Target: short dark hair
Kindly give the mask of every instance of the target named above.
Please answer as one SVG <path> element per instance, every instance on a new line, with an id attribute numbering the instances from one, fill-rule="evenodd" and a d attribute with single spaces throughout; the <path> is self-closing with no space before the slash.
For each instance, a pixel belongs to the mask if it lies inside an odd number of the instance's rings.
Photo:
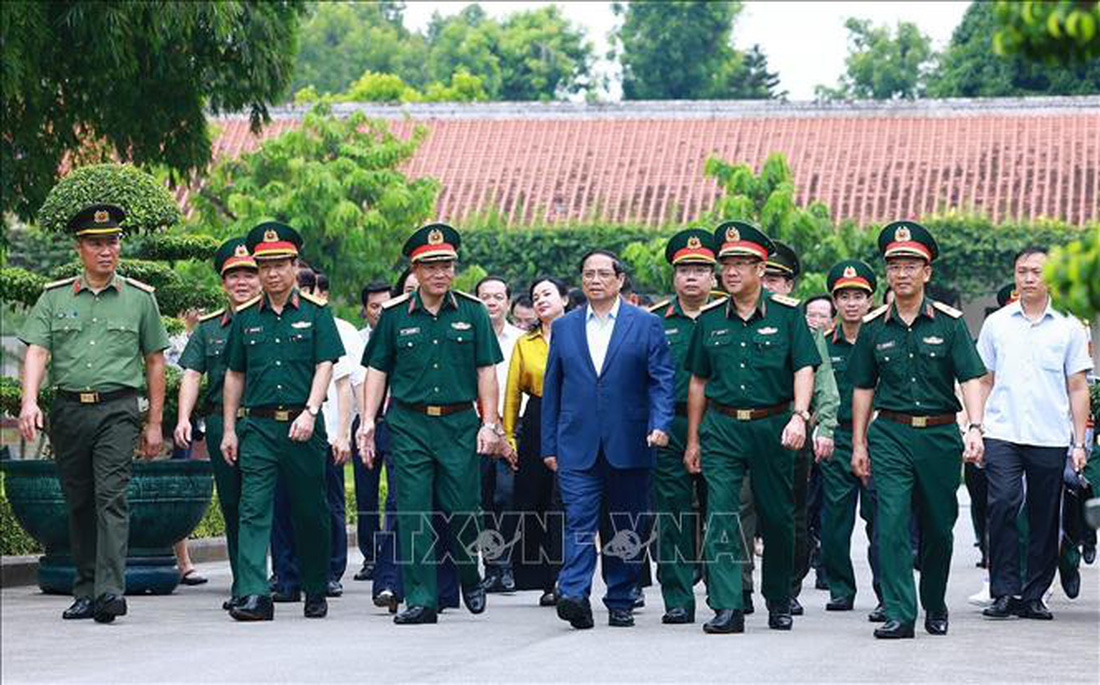
<path id="1" fill-rule="evenodd" d="M 394 298 L 403 294 L 406 282 L 412 273 L 412 266 L 405 268 L 399 276 L 392 289 L 391 294 Z"/>
<path id="2" fill-rule="evenodd" d="M 585 253 L 581 259 L 579 265 L 578 272 L 583 272 L 585 264 L 590 257 L 600 255 L 610 258 L 612 262 L 615 275 L 622 275 L 625 271 L 622 263 L 616 254 L 612 251 L 600 248 L 596 248 Z"/>
<path id="3" fill-rule="evenodd" d="M 808 308 L 811 303 L 818 301 L 823 301 L 829 304 L 830 312 L 830 316 L 836 316 L 836 308 L 830 295 L 822 293 L 821 294 L 817 294 L 805 300 L 804 309 Z"/>
<path id="4" fill-rule="evenodd" d="M 531 297 L 525 294 L 520 294 L 511 301 L 510 310 L 513 314 L 517 307 L 533 308 L 533 303 Z"/>
<path id="5" fill-rule="evenodd" d="M 573 288 L 568 291 L 566 310 L 569 311 L 586 305 L 588 301 L 582 289 L 578 288 Z"/>
<path id="6" fill-rule="evenodd" d="M 315 272 L 316 286 L 316 291 L 324 293 L 328 293 L 330 289 L 330 282 L 328 276 L 323 272 Z"/>
<path id="7" fill-rule="evenodd" d="M 632 279 L 629 274 L 625 274 L 622 287 L 620 290 L 620 295 L 624 297 L 631 294 L 635 292 L 634 283 Z"/>
<path id="8" fill-rule="evenodd" d="M 299 288 L 313 290 L 317 285 L 317 278 L 315 272 L 307 265 L 300 263 L 298 267 L 297 276 L 297 281 Z"/>
<path id="9" fill-rule="evenodd" d="M 1048 255 L 1048 249 L 1044 247 L 1032 244 L 1024 247 L 1016 253 L 1013 259 L 1013 266 L 1022 258 L 1036 254 Z"/>
<path id="10" fill-rule="evenodd" d="M 488 282 L 499 282 L 504 285 L 506 293 L 506 298 L 510 299 L 511 295 L 510 287 L 507 281 L 502 277 L 490 274 L 479 280 L 475 286 L 474 290 L 474 294 L 480 296 L 480 289 L 482 285 Z"/>
<path id="11" fill-rule="evenodd" d="M 569 297 L 570 293 L 568 286 L 562 280 L 552 276 L 546 275 L 541 275 L 534 279 L 528 289 L 527 301 L 529 306 L 533 306 L 533 292 L 536 286 L 544 282 L 550 282 L 558 291 L 560 296 L 564 299 Z"/>
<path id="12" fill-rule="evenodd" d="M 369 283 L 362 289 L 360 298 L 361 304 L 365 307 L 368 303 L 370 295 L 383 292 L 389 294 L 391 293 L 391 285 L 383 281 L 373 281 Z"/>

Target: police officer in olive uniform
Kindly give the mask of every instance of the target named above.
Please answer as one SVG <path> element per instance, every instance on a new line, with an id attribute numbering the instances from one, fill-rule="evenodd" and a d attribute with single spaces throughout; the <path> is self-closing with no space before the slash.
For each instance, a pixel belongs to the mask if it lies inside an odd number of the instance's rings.
<path id="1" fill-rule="evenodd" d="M 710 231 L 694 228 L 682 231 L 670 238 L 666 246 L 665 257 L 674 269 L 673 284 L 676 297 L 653 306 L 648 310 L 660 317 L 670 347 L 675 370 L 675 412 L 667 446 L 659 448 L 653 486 L 658 542 L 657 574 L 665 606 L 662 624 L 681 624 L 694 622 L 695 601 L 693 588 L 698 556 L 696 548 L 696 525 L 699 514 L 693 502 L 706 500 L 705 484 L 700 475 L 687 472 L 683 459 L 687 434 L 687 403 L 690 374 L 684 367 L 685 357 L 700 310 L 707 303 L 714 280 L 716 257 L 713 235 Z"/>
<path id="2" fill-rule="evenodd" d="M 822 361 L 814 376 L 814 387 L 811 405 L 813 416 L 807 441 L 796 454 L 793 484 L 795 526 L 794 569 L 791 581 L 791 615 L 802 615 L 804 610 L 798 599 L 804 579 L 810 569 L 811 542 L 809 533 L 808 492 L 812 464 L 830 460 L 834 447 L 834 434 L 837 424 L 837 411 L 840 399 L 824 337 L 820 331 L 811 329 L 815 345 Z M 801 272 L 800 259 L 791 247 L 779 241 L 773 241 L 775 249 L 767 260 L 763 282 L 765 288 L 780 295 L 790 295 Z"/>
<path id="3" fill-rule="evenodd" d="M 721 223 L 715 232 L 723 284 L 731 297 L 705 306 L 696 322 L 684 364 L 692 376 L 689 385 L 688 432 L 684 459 L 689 472 L 702 473 L 707 484 L 707 528 L 704 545 L 707 574 L 708 603 L 717 615 L 703 627 L 708 634 L 744 632 L 740 568 L 747 552 L 738 520 L 742 477 L 747 470 L 752 473 L 752 487 L 765 545 L 762 588 L 769 611 L 769 628 L 791 630 L 790 593 L 794 551 L 793 456 L 807 438 L 814 369 L 822 362 L 797 300 L 765 291 L 761 284 L 767 258 L 774 250 L 772 241 L 754 225 L 738 221 Z"/>
<path id="4" fill-rule="evenodd" d="M 233 238 L 224 242 L 215 253 L 213 264 L 215 272 L 219 274 L 230 305 L 201 317 L 179 360 L 180 367 L 184 369 L 179 391 L 178 420 L 175 432 L 176 443 L 183 449 L 190 445 L 192 438 L 192 414 L 198 400 L 202 375 L 207 374 L 207 383 L 200 411 L 204 421 L 206 441 L 218 494 L 218 502 L 225 522 L 227 554 L 232 574 L 231 597 L 222 607 L 228 611 L 239 602 L 238 573 L 237 560 L 241 479 L 239 467 L 224 460 L 220 450 L 223 434 L 223 385 L 226 369 L 224 351 L 235 311 L 256 297 L 260 291 L 257 265 L 249 252 L 244 238 Z"/>
<path id="5" fill-rule="evenodd" d="M 362 359 L 368 371 L 364 386 L 359 439 L 361 455 L 369 469 L 374 459 L 374 420 L 388 385 L 390 401 L 385 420 L 390 432 L 394 471 L 406 609 L 393 618 L 398 625 L 433 623 L 437 622 L 437 581 L 432 530 L 432 503 L 435 499 L 449 520 L 456 543 L 451 549 L 459 572 L 462 596 L 468 610 L 476 615 L 486 609 L 485 593 L 477 568 L 480 490 L 478 454 L 498 454 L 503 434 L 498 415 L 498 388 L 495 366 L 503 358 L 485 306 L 476 297 L 450 289 L 461 240 L 456 229 L 437 222 L 418 229 L 403 245 L 419 284 L 417 290 L 387 301 Z"/>
<path id="6" fill-rule="evenodd" d="M 26 345 L 20 430 L 26 440 L 34 440 L 44 421 L 36 400 L 48 365 L 56 394 L 50 416 L 50 434 L 69 515 L 69 530 L 76 573 L 73 587 L 74 603 L 62 616 L 67 619 L 91 618 L 106 624 L 127 613 L 124 595 L 129 519 L 127 492 L 135 446 L 141 436 L 143 454 L 150 458 L 160 453 L 165 376 L 163 351 L 169 344 L 151 286 L 116 274 L 126 212 L 114 205 L 96 203 L 77 213 L 67 224 L 84 267 L 82 275 L 48 284 L 32 310 L 19 337 Z M 144 432 L 138 405 L 138 392 L 146 385 L 149 405 Z"/>
<path id="7" fill-rule="evenodd" d="M 979 463 L 983 454 L 980 379 L 986 372 L 960 311 L 926 297 L 925 291 L 939 247 L 926 227 L 903 220 L 886 225 L 877 239 L 895 301 L 867 315 L 849 359 L 848 373 L 853 385 L 853 472 L 864 480 L 873 474 L 878 498 L 877 518 L 880 576 L 887 622 L 873 632 L 878 639 L 913 638 L 917 612 L 909 528 L 911 511 L 915 507 L 920 518 L 920 599 L 925 611 L 925 630 L 932 635 L 946 635 L 949 626 L 945 595 L 952 551 L 961 459 Z M 955 380 L 959 382 L 970 423 L 962 440 L 955 419 L 960 406 L 955 394 Z M 872 407 L 879 412 L 875 421 L 870 423 Z"/>
<path id="8" fill-rule="evenodd" d="M 230 463 L 239 462 L 241 477 L 240 524 L 237 562 L 239 603 L 230 609 L 231 617 L 243 621 L 272 620 L 274 612 L 266 575 L 266 554 L 270 538 L 276 481 L 281 474 L 288 486 L 305 595 L 304 616 L 317 619 L 327 615 L 326 595 L 330 539 L 325 477 L 327 441 L 323 419 L 317 420 L 331 378 L 333 363 L 345 353 L 331 312 L 323 302 L 297 290 L 297 257 L 303 241 L 295 229 L 277 222 L 266 222 L 251 229 L 245 242 L 258 267 L 263 293 L 239 308 L 232 318 L 225 353 L 223 457 Z M 237 437 L 238 408 L 248 420 Z"/>
<path id="9" fill-rule="evenodd" d="M 852 432 L 852 385 L 847 373 L 849 358 L 858 337 L 863 317 L 869 313 L 877 280 L 872 268 L 860 260 L 844 260 L 833 266 L 827 277 L 827 286 L 839 317 L 833 330 L 826 334 L 826 342 L 841 400 L 838 416 L 839 424 L 835 436 L 835 450 L 833 458 L 820 464 L 823 484 L 822 539 L 822 556 L 831 597 L 826 606 L 826 611 L 849 611 L 853 609 L 857 588 L 850 550 L 857 506 L 869 540 L 868 555 L 878 605 L 868 618 L 873 622 L 885 622 L 885 616 L 881 603 L 878 552 L 874 527 L 875 495 L 871 482 L 865 484 L 851 472 Z"/>

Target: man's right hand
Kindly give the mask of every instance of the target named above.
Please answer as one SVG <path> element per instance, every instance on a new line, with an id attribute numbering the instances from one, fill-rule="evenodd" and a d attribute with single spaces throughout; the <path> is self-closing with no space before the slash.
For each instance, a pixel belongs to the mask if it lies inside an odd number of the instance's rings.
<path id="1" fill-rule="evenodd" d="M 178 423 L 174 431 L 174 439 L 177 446 L 184 449 L 189 446 L 192 441 L 192 428 L 190 420 L 183 420 Z"/>
<path id="2" fill-rule="evenodd" d="M 701 473 L 701 450 L 698 442 L 689 442 L 686 447 L 683 459 L 685 467 L 690 474 L 697 474 Z"/>
<path id="3" fill-rule="evenodd" d="M 362 420 L 357 433 L 356 438 L 360 454 L 361 461 L 367 469 L 372 469 L 375 456 L 375 425 L 373 421 L 369 420 Z"/>
<path id="4" fill-rule="evenodd" d="M 236 464 L 238 456 L 238 439 L 235 430 L 230 429 L 224 432 L 221 444 L 221 451 L 226 462 L 231 466 Z"/>
<path id="5" fill-rule="evenodd" d="M 871 469 L 868 451 L 865 444 L 855 444 L 852 450 L 851 467 L 852 473 L 857 477 L 866 485 L 871 474 Z"/>
<path id="6" fill-rule="evenodd" d="M 23 403 L 19 418 L 19 430 L 24 439 L 29 442 L 34 441 L 37 435 L 37 431 L 42 429 L 44 424 L 43 415 L 35 399 Z"/>
<path id="7" fill-rule="evenodd" d="M 544 463 L 549 470 L 556 472 L 557 470 L 557 463 L 556 456 L 548 456 L 543 458 Z"/>

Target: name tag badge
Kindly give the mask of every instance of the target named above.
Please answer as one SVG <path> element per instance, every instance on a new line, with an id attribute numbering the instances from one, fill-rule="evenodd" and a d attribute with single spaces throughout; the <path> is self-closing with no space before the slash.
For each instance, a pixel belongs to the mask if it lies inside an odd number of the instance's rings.
<path id="1" fill-rule="evenodd" d="M 291 327 L 297 329 L 303 329 L 308 328 L 312 326 L 312 322 L 308 321 L 301 321 L 297 322 L 291 323 Z"/>
<path id="2" fill-rule="evenodd" d="M 678 333 L 678 329 L 676 328 L 672 328 L 670 329 L 666 329 L 665 331 L 666 335 L 671 336 L 676 335 L 674 334 Z"/>
<path id="3" fill-rule="evenodd" d="M 923 338 L 923 342 L 927 344 L 934 345 L 940 345 L 945 341 L 941 338 L 933 336 Z"/>
<path id="4" fill-rule="evenodd" d="M 895 341 L 892 340 L 876 344 L 876 350 L 886 350 L 891 349 L 895 347 Z"/>
<path id="5" fill-rule="evenodd" d="M 726 335 L 729 333 L 729 329 L 720 329 L 718 330 L 711 331 L 711 336 L 716 337 Z"/>
<path id="6" fill-rule="evenodd" d="M 412 335 L 416 334 L 420 332 L 420 327 L 411 327 L 409 328 L 403 328 L 399 330 L 399 336 L 405 336 Z"/>
<path id="7" fill-rule="evenodd" d="M 263 332 L 263 326 L 256 326 L 254 327 L 246 327 L 245 330 L 246 333 L 259 333 Z"/>
<path id="8" fill-rule="evenodd" d="M 469 330 L 473 327 L 470 323 L 461 321 L 451 322 L 451 327 L 456 330 L 462 331 Z"/>
<path id="9" fill-rule="evenodd" d="M 832 356 L 834 357 L 831 357 L 831 362 L 835 364 L 842 362 L 845 359 L 842 357 L 836 356 Z"/>
<path id="10" fill-rule="evenodd" d="M 765 327 L 758 330 L 757 332 L 762 335 L 773 335 L 778 332 L 778 329 L 774 327 Z"/>

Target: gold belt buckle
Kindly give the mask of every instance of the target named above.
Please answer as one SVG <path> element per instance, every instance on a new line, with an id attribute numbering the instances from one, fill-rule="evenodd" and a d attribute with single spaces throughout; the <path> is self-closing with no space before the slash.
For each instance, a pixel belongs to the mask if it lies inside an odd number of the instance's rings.
<path id="1" fill-rule="evenodd" d="M 928 417 L 924 416 L 912 416 L 911 426 L 918 428 L 923 428 L 927 427 L 927 421 Z"/>
<path id="2" fill-rule="evenodd" d="M 81 392 L 79 395 L 79 399 L 80 403 L 87 404 L 93 404 L 98 402 L 98 393 L 94 392 Z"/>
<path id="3" fill-rule="evenodd" d="M 290 415 L 289 410 L 276 410 L 274 414 L 274 418 L 276 421 L 285 422 L 289 421 Z"/>
<path id="4" fill-rule="evenodd" d="M 425 412 L 428 416 L 439 417 L 443 415 L 443 407 L 435 405 L 428 405 Z"/>
<path id="5" fill-rule="evenodd" d="M 736 420 L 745 421 L 750 421 L 752 418 L 752 410 L 748 409 L 740 409 L 736 410 Z"/>
<path id="6" fill-rule="evenodd" d="M 249 412 L 247 408 L 242 407 L 237 410 L 237 418 L 243 418 L 247 417 Z"/>

